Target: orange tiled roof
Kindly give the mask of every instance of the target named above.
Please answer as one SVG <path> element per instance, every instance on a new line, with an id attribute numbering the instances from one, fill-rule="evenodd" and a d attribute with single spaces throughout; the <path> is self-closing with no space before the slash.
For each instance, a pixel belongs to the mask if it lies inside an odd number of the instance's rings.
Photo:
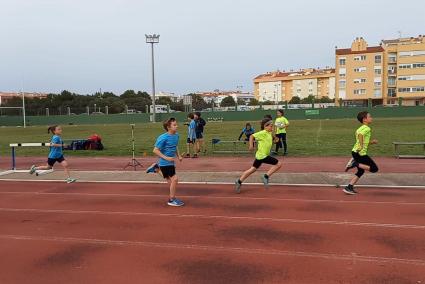
<path id="1" fill-rule="evenodd" d="M 374 53 L 379 52 L 383 52 L 384 50 L 385 49 L 381 46 L 375 46 L 371 47 L 367 47 L 367 49 L 366 50 L 358 51 L 352 51 L 351 48 L 341 49 L 336 49 L 336 55 L 340 55 L 357 54 Z"/>

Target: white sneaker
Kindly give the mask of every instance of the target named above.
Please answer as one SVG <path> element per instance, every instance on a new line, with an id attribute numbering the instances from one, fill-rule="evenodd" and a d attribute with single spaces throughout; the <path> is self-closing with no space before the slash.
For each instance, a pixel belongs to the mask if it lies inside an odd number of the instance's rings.
<path id="1" fill-rule="evenodd" d="M 77 179 L 73 178 L 68 178 L 64 181 L 66 181 L 66 183 L 71 184 L 69 183 L 73 183 L 77 181 Z"/>

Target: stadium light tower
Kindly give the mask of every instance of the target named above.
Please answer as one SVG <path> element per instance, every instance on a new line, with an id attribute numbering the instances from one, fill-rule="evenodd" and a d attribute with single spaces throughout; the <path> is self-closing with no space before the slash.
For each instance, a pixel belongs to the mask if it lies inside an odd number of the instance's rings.
<path id="1" fill-rule="evenodd" d="M 147 43 L 151 44 L 151 48 L 152 66 L 152 105 L 153 109 L 152 118 L 152 122 L 156 122 L 156 113 L 155 94 L 155 81 L 154 62 L 154 44 L 159 43 L 159 37 L 161 36 L 156 34 L 150 35 L 145 34 L 146 39 L 146 43 Z"/>

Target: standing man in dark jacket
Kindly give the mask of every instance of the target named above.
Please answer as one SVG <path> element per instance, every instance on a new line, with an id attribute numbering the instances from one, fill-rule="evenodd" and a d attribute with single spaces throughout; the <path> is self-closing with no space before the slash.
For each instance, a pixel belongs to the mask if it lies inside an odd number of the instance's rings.
<path id="1" fill-rule="evenodd" d="M 201 113 L 199 112 L 195 112 L 196 130 L 195 129 L 196 135 L 196 152 L 199 153 L 200 153 L 202 148 L 204 154 L 206 151 L 206 149 L 204 147 L 204 141 L 203 136 L 204 128 L 206 124 L 206 121 L 201 117 Z"/>

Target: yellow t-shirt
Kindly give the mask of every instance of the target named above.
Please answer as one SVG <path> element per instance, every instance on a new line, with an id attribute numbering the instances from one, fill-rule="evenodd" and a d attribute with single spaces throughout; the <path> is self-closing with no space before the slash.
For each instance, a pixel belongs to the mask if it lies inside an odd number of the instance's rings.
<path id="1" fill-rule="evenodd" d="M 263 130 L 253 134 L 254 137 L 257 143 L 257 151 L 255 157 L 257 160 L 261 160 L 265 158 L 270 155 L 270 153 L 273 143 L 272 133 L 265 130 Z"/>
<path id="2" fill-rule="evenodd" d="M 276 130 L 276 134 L 286 133 L 286 129 L 287 128 L 283 127 L 289 124 L 289 122 L 284 116 L 276 118 L 275 122 Z"/>
<path id="3" fill-rule="evenodd" d="M 367 152 L 370 141 L 371 135 L 371 129 L 370 127 L 366 125 L 363 125 L 357 129 L 355 134 L 356 140 L 356 142 L 352 150 L 354 152 L 358 152 L 360 156 L 368 155 L 367 154 Z M 358 136 L 360 134 L 362 134 L 363 138 L 363 147 L 361 150 L 360 146 L 360 142 Z"/>

